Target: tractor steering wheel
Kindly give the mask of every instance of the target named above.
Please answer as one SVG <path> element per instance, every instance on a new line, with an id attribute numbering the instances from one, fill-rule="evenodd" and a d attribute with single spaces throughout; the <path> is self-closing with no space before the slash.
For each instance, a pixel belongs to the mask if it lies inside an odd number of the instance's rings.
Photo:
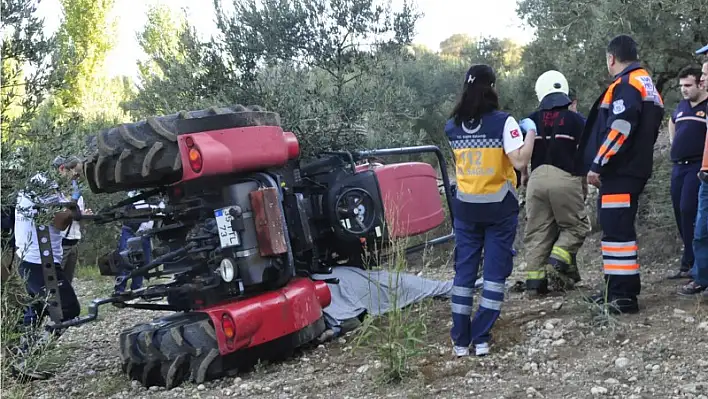
<path id="1" fill-rule="evenodd" d="M 337 198 L 334 209 L 335 215 L 335 222 L 339 224 L 339 227 L 347 233 L 354 235 L 363 235 L 369 232 L 374 226 L 376 219 L 374 203 L 373 199 L 370 193 L 364 189 L 360 188 L 350 188 L 346 190 Z"/>

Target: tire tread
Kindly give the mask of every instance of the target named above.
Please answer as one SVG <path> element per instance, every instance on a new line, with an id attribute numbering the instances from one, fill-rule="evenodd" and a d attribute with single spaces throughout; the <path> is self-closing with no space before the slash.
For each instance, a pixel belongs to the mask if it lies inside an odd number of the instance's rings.
<path id="1" fill-rule="evenodd" d="M 266 111 L 261 106 L 251 106 L 236 105 L 228 107 L 213 106 L 203 110 L 187 111 L 183 110 L 166 116 L 151 116 L 142 121 L 122 124 L 99 132 L 95 137 L 94 152 L 84 167 L 94 173 L 85 173 L 91 188 L 97 193 L 109 193 L 161 186 L 180 181 L 182 174 L 182 164 L 178 146 L 177 121 L 181 119 L 192 119 L 233 113 L 238 115 L 236 127 L 271 125 L 280 126 L 280 115 L 274 112 Z"/>

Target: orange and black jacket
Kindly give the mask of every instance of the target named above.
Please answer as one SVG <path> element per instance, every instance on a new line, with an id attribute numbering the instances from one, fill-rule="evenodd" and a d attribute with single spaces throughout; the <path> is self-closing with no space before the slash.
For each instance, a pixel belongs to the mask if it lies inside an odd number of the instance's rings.
<path id="1" fill-rule="evenodd" d="M 596 101 L 588 117 L 579 148 L 584 156 L 577 159 L 583 164 L 577 166 L 584 175 L 589 171 L 599 173 L 601 177 L 627 177 L 648 180 L 651 176 L 653 164 L 653 150 L 664 114 L 664 106 L 662 97 L 656 89 L 648 72 L 636 62 L 617 75 L 613 82 Z"/>

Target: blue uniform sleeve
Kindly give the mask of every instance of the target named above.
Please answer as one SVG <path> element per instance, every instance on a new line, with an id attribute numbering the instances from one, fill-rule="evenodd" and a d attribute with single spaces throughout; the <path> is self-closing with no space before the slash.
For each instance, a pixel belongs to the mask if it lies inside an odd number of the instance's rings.
<path id="1" fill-rule="evenodd" d="M 599 149 L 590 168 L 591 171 L 601 174 L 602 169 L 607 165 L 612 163 L 613 157 L 617 154 L 627 150 L 625 144 L 630 135 L 636 128 L 639 122 L 642 104 L 642 97 L 639 91 L 629 83 L 620 83 L 614 87 L 608 113 L 607 124 L 605 127 L 605 133 L 601 139 L 602 144 Z"/>

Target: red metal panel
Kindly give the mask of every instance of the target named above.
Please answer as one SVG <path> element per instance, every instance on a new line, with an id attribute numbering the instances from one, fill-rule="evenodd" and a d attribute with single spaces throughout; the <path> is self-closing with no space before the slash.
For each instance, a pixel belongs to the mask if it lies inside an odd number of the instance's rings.
<path id="1" fill-rule="evenodd" d="M 386 222 L 390 237 L 395 238 L 417 235 L 433 229 L 441 224 L 444 220 L 445 216 L 442 206 L 442 200 L 437 185 L 437 176 L 434 169 L 430 164 L 418 162 L 407 162 L 374 167 L 380 188 L 385 210 Z"/>
<path id="2" fill-rule="evenodd" d="M 245 299 L 208 308 L 201 310 L 209 315 L 214 325 L 219 348 L 221 355 L 226 355 L 235 351 L 265 343 L 298 331 L 314 323 L 321 318 L 323 314 L 322 309 L 328 306 L 331 301 L 331 294 L 325 282 L 298 277 L 290 281 L 285 287 Z M 233 320 L 236 327 L 235 338 L 228 343 L 221 327 L 221 321 L 224 314 L 228 314 Z"/>
<path id="3" fill-rule="evenodd" d="M 233 128 L 188 134 L 178 136 L 178 143 L 182 164 L 183 174 L 182 181 L 192 180 L 200 177 L 230 174 L 261 170 L 284 165 L 288 160 L 296 158 L 299 154 L 299 147 L 296 136 L 289 132 L 284 132 L 281 127 L 273 126 L 258 126 L 254 127 Z M 189 167 L 188 148 L 186 143 L 187 137 L 191 139 L 202 154 L 203 164 L 201 171 L 195 172 Z"/>

